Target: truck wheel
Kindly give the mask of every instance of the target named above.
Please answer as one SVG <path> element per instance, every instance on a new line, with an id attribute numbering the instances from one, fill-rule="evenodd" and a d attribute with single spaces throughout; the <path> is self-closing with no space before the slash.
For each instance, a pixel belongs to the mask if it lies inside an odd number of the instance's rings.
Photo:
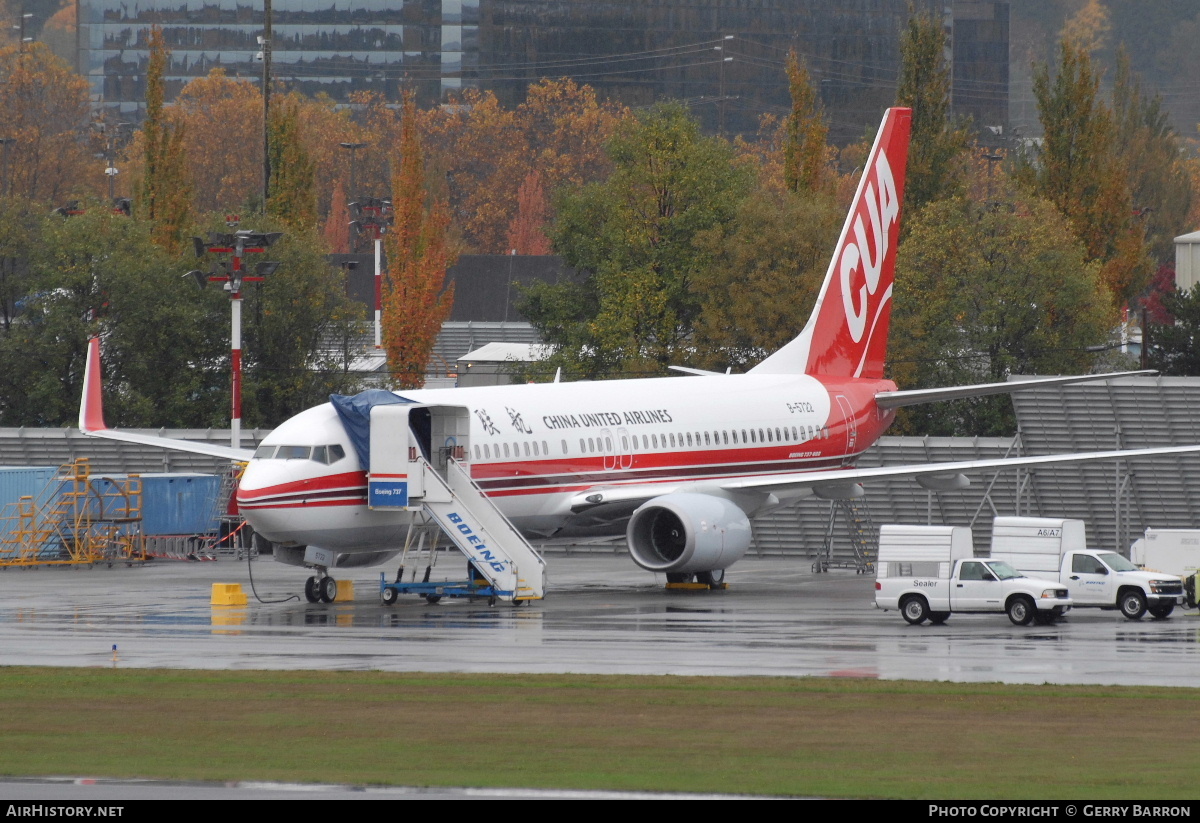
<path id="1" fill-rule="evenodd" d="M 1058 616 L 1052 612 L 1047 612 L 1037 611 L 1034 616 L 1034 621 L 1036 625 L 1049 626 L 1054 624 Z"/>
<path id="2" fill-rule="evenodd" d="M 1010 600 L 1007 606 L 1007 614 L 1011 622 L 1016 625 L 1023 626 L 1028 625 L 1033 619 L 1037 611 L 1035 605 L 1031 599 L 1025 596 L 1018 596 Z"/>
<path id="3" fill-rule="evenodd" d="M 1165 619 L 1174 611 L 1174 604 L 1163 605 L 1154 607 L 1148 609 L 1151 615 L 1156 619 Z"/>
<path id="4" fill-rule="evenodd" d="M 1121 612 L 1127 619 L 1134 620 L 1140 619 L 1145 613 L 1147 609 L 1145 598 L 1141 591 L 1135 589 L 1131 589 L 1121 593 L 1119 600 L 1119 607 Z"/>
<path id="5" fill-rule="evenodd" d="M 929 620 L 932 625 L 942 625 L 949 617 L 951 612 L 929 612 Z"/>
<path id="6" fill-rule="evenodd" d="M 904 600 L 901 606 L 901 611 L 904 618 L 907 622 L 913 625 L 918 625 L 925 621 L 929 615 L 928 606 L 924 598 L 919 596 L 910 596 Z"/>

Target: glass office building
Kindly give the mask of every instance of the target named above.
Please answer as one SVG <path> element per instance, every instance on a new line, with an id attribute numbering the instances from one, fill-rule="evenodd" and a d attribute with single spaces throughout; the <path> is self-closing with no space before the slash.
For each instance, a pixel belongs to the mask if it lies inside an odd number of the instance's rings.
<path id="1" fill-rule="evenodd" d="M 540 78 L 570 76 L 597 89 L 601 96 L 634 106 L 669 98 L 687 101 L 709 132 L 754 133 L 763 113 L 784 114 L 790 104 L 783 64 L 791 48 L 804 57 L 833 121 L 833 138 L 840 142 L 858 137 L 878 122 L 880 110 L 894 100 L 900 58 L 899 39 L 911 0 L 273 0 L 273 76 L 286 87 L 344 102 L 354 90 L 377 90 L 396 100 L 403 82 L 415 88 L 422 106 L 445 100 L 450 92 L 468 85 L 493 90 L 508 106 L 520 102 L 528 85 Z M 172 50 L 167 93 L 219 66 L 230 75 L 262 80 L 262 64 L 255 60 L 263 27 L 263 3 L 240 0 L 80 0 L 80 63 L 98 102 L 124 109 L 136 109 L 143 99 L 149 28 L 160 25 Z M 1008 3 L 997 0 L 915 0 L 915 5 L 942 18 L 952 38 L 955 82 L 963 81 L 957 109 L 983 123 L 1004 123 L 1007 106 Z"/>
<path id="2" fill-rule="evenodd" d="M 464 74 L 469 74 L 478 58 L 480 0 L 274 0 L 272 18 L 272 75 L 289 88 L 313 95 L 323 92 L 338 101 L 346 101 L 353 91 L 374 90 L 397 99 L 403 79 L 414 86 L 423 101 L 437 100 L 461 85 Z M 263 34 L 264 4 L 239 0 L 80 0 L 80 70 L 89 78 L 95 101 L 125 110 L 137 109 L 144 100 L 149 31 L 159 25 L 171 54 L 166 80 L 169 97 L 190 80 L 221 67 L 228 76 L 262 80 L 263 69 L 258 38 Z"/>

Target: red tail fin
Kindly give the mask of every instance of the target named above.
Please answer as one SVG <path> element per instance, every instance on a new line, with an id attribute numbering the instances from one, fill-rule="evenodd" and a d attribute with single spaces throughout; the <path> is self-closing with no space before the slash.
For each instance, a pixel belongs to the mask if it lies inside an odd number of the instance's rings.
<path id="1" fill-rule="evenodd" d="M 832 376 L 880 378 L 883 374 L 890 317 L 892 290 L 911 123 L 911 108 L 890 108 L 886 112 L 811 317 L 801 335 L 750 370 L 754 373 L 801 373 Z"/>
<path id="2" fill-rule="evenodd" d="M 79 429 L 84 432 L 102 431 L 107 429 L 103 414 L 100 369 L 100 338 L 94 337 L 89 340 L 79 420 Z"/>

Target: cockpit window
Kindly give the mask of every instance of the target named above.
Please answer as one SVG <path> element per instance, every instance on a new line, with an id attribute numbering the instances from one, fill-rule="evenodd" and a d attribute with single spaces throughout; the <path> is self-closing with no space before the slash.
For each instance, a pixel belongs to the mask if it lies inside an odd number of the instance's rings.
<path id="1" fill-rule="evenodd" d="M 314 451 L 313 459 L 320 462 L 330 465 L 335 463 L 345 457 L 345 449 L 340 445 L 334 444 L 329 446 L 317 447 Z"/>
<path id="2" fill-rule="evenodd" d="M 327 465 L 331 465 L 343 459 L 347 455 L 342 445 L 335 444 L 312 447 L 308 446 L 282 445 L 262 445 L 254 452 L 254 458 L 258 459 L 301 460 L 308 460 Z"/>

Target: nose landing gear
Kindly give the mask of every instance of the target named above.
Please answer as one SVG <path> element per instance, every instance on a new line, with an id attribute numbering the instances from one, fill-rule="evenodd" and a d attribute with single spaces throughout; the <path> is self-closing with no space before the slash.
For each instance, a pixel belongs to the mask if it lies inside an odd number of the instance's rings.
<path id="1" fill-rule="evenodd" d="M 332 603 L 336 599 L 338 587 L 337 582 L 333 577 L 329 576 L 327 570 L 319 567 L 318 575 L 307 578 L 304 591 L 306 600 L 311 603 L 321 602 L 326 603 Z"/>

